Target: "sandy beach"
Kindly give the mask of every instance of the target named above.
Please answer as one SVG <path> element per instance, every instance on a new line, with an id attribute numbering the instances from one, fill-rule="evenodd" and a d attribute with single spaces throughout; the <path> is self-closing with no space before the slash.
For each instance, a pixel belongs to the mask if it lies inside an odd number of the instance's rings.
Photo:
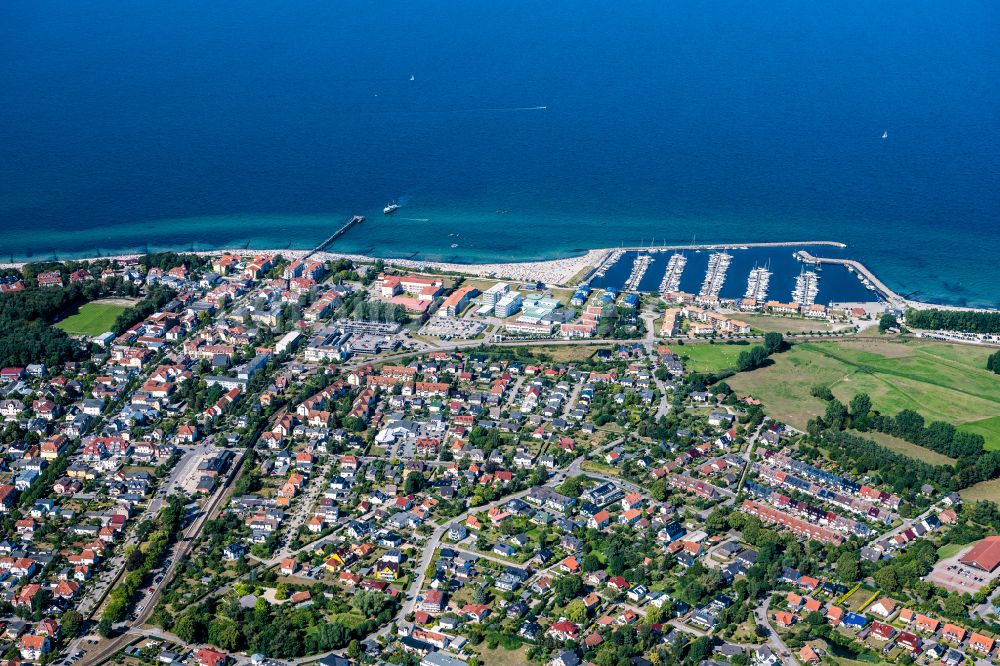
<path id="1" fill-rule="evenodd" d="M 253 250 L 233 248 L 208 251 L 180 252 L 200 256 L 216 256 L 227 253 L 243 256 L 266 255 L 281 255 L 290 259 L 301 258 L 308 255 L 320 260 L 348 259 L 356 262 L 369 264 L 380 258 L 387 266 L 417 271 L 425 271 L 431 269 L 489 278 L 505 279 L 517 282 L 543 282 L 547 284 L 564 285 L 586 268 L 599 266 L 613 250 L 609 248 L 591 250 L 580 256 L 546 261 L 501 263 L 469 264 L 373 257 L 362 255 L 322 251 L 314 252 L 307 250 Z M 67 260 L 69 261 L 127 260 L 139 258 L 143 255 L 134 253 Z M 29 262 L 0 263 L 0 268 L 19 268 Z"/>

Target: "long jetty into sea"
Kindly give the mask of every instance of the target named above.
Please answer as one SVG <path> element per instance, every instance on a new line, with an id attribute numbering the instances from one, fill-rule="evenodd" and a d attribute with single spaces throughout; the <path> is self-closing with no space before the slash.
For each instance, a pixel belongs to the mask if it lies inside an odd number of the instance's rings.
<path id="1" fill-rule="evenodd" d="M 365 221 L 365 217 L 360 215 L 353 215 L 348 222 L 338 229 L 330 236 L 306 254 L 303 258 L 307 258 L 316 253 L 322 251 L 327 247 L 335 240 L 347 232 L 352 227 Z"/>
<path id="2" fill-rule="evenodd" d="M 855 271 L 866 278 L 885 299 L 895 306 L 904 307 L 909 301 L 893 291 L 862 263 L 852 259 L 817 257 L 804 250 L 797 253 L 797 257 L 803 262 L 811 264 L 836 264 L 845 266 Z"/>

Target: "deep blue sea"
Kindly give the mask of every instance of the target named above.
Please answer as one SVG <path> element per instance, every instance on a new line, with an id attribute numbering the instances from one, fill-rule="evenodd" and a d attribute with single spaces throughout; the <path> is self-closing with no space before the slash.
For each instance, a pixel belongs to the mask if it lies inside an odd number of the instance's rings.
<path id="1" fill-rule="evenodd" d="M 696 3 L 659 0 L 518 2 L 288 0 L 278 3 L 229 0 L 113 1 L 5 0 L 0 3 L 0 260 L 79 256 L 147 248 L 310 247 L 356 212 L 370 218 L 336 243 L 334 250 L 462 261 L 539 259 L 624 244 L 834 239 L 850 245 L 845 255 L 862 260 L 898 291 L 939 302 L 1000 306 L 1000 5 L 992 1 L 845 0 L 841 2 L 714 0 Z M 391 218 L 380 213 L 389 199 L 403 204 Z"/>

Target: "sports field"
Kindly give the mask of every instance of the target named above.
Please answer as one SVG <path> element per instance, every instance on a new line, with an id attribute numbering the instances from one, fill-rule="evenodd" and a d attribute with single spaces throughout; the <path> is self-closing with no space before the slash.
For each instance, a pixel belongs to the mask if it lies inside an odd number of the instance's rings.
<path id="1" fill-rule="evenodd" d="M 92 337 L 110 331 L 117 317 L 126 309 L 127 305 L 116 303 L 91 302 L 80 307 L 78 312 L 55 324 L 59 328 L 72 335 L 83 335 Z"/>
<path id="2" fill-rule="evenodd" d="M 833 342 L 804 342 L 794 344 L 790 350 L 773 356 L 773 365 L 751 372 L 739 374 L 726 381 L 739 393 L 748 393 L 764 401 L 768 413 L 801 428 L 812 417 L 825 411 L 824 402 L 810 395 L 810 387 L 819 384 L 829 387 L 837 398 L 846 403 L 858 392 L 868 392 L 876 409 L 887 414 L 894 414 L 905 408 L 915 409 L 929 421 L 942 420 L 985 437 L 987 448 L 1000 450 L 1000 377 L 985 370 L 985 362 L 990 350 L 971 346 L 923 341 L 899 341 L 860 339 L 845 339 Z"/>

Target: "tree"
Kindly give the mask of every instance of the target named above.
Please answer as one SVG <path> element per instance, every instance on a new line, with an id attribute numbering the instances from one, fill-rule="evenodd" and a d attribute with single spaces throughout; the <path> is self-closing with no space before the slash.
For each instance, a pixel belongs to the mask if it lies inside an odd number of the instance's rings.
<path id="1" fill-rule="evenodd" d="M 80 632 L 82 628 L 83 618 L 81 613 L 75 609 L 71 609 L 66 611 L 62 617 L 62 621 L 60 628 L 63 635 L 68 638 L 75 638 Z"/>
<path id="2" fill-rule="evenodd" d="M 190 609 L 178 617 L 173 628 L 173 633 L 182 640 L 188 643 L 200 642 L 204 632 L 204 627 L 200 620 Z"/>
<path id="3" fill-rule="evenodd" d="M 576 599 L 567 604 L 564 610 L 563 615 L 569 620 L 576 623 L 580 623 L 584 622 L 587 616 L 587 611 L 586 607 L 581 599 Z"/>
<path id="4" fill-rule="evenodd" d="M 360 659 L 362 653 L 360 644 L 357 639 L 352 639 L 349 644 L 347 650 L 347 654 L 351 659 L 356 661 Z"/>
<path id="5" fill-rule="evenodd" d="M 743 351 L 738 355 L 736 365 L 738 371 L 742 372 L 752 370 L 761 367 L 767 361 L 768 353 L 765 347 L 757 345 L 753 347 L 748 351 Z"/>
<path id="6" fill-rule="evenodd" d="M 107 638 L 111 636 L 113 631 L 113 624 L 109 618 L 105 617 L 100 620 L 97 629 L 98 632 L 102 637 Z"/>
<path id="7" fill-rule="evenodd" d="M 368 618 L 375 618 L 387 607 L 389 600 L 387 596 L 375 590 L 363 591 L 355 594 L 352 600 L 352 605 L 360 612 Z"/>
<path id="8" fill-rule="evenodd" d="M 832 400 L 834 397 L 832 392 L 828 386 L 818 384 L 810 387 L 810 393 L 812 396 L 820 399 L 826 401 Z"/>
<path id="9" fill-rule="evenodd" d="M 233 651 L 240 647 L 241 639 L 241 635 L 238 625 L 232 620 L 228 618 L 213 620 L 209 626 L 208 634 L 209 642 L 224 650 Z"/>
<path id="10" fill-rule="evenodd" d="M 898 327 L 898 322 L 895 314 L 887 312 L 880 317 L 879 324 L 879 332 L 884 333 L 890 329 Z"/>
<path id="11" fill-rule="evenodd" d="M 784 343 L 783 336 L 777 332 L 767 332 L 764 337 L 764 348 L 769 355 L 776 353 L 782 350 Z"/>
<path id="12" fill-rule="evenodd" d="M 852 399 L 850 403 L 850 412 L 853 422 L 854 427 L 861 431 L 866 431 L 869 426 L 869 414 L 872 408 L 872 403 L 870 397 L 865 393 L 858 393 Z"/>
<path id="13" fill-rule="evenodd" d="M 1000 351 L 999 351 L 992 354 L 987 357 L 986 369 L 998 374 L 1000 374 Z"/>
<path id="14" fill-rule="evenodd" d="M 650 603 L 646 611 L 645 620 L 647 624 L 658 624 L 662 622 L 667 615 L 667 609 L 666 604 L 659 606 Z"/>
<path id="15" fill-rule="evenodd" d="M 842 581 L 852 583 L 857 581 L 860 576 L 860 564 L 857 555 L 851 552 L 846 552 L 837 559 L 837 572 L 838 576 Z"/>
<path id="16" fill-rule="evenodd" d="M 426 480 L 422 472 L 411 472 L 406 478 L 404 486 L 404 490 L 407 495 L 415 494 L 421 491 L 426 485 Z"/>
<path id="17" fill-rule="evenodd" d="M 703 636 L 698 638 L 689 645 L 688 658 L 689 663 L 699 663 L 711 656 L 712 647 L 711 646 L 711 637 Z"/>
<path id="18" fill-rule="evenodd" d="M 904 409 L 897 414 L 893 421 L 893 434 L 909 441 L 916 443 L 922 443 L 922 438 L 924 426 L 924 417 L 912 409 Z"/>
<path id="19" fill-rule="evenodd" d="M 554 582 L 553 587 L 558 596 L 564 599 L 573 599 L 579 595 L 583 587 L 582 578 L 574 574 L 561 576 Z"/>
<path id="20" fill-rule="evenodd" d="M 886 591 L 893 592 L 899 590 L 899 581 L 893 566 L 885 566 L 874 573 L 873 578 L 880 588 Z"/>
<path id="21" fill-rule="evenodd" d="M 825 411 L 824 420 L 829 427 L 838 430 L 842 429 L 847 416 L 847 409 L 839 400 L 833 399 L 827 403 L 827 406 Z"/>
<path id="22" fill-rule="evenodd" d="M 968 618 L 967 604 L 963 600 L 961 596 L 956 593 L 952 592 L 947 597 L 944 602 L 943 608 L 945 613 L 952 618 L 960 619 L 964 620 Z"/>

